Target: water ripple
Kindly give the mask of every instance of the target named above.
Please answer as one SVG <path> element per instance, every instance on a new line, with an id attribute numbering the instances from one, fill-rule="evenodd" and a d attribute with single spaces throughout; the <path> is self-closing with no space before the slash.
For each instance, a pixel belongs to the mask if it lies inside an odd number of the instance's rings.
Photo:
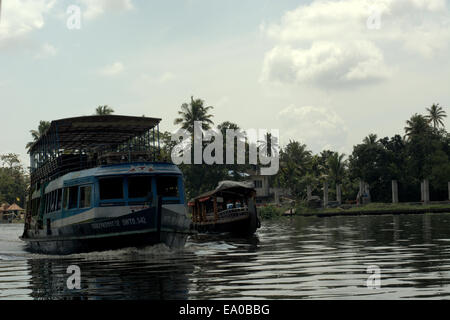
<path id="1" fill-rule="evenodd" d="M 450 229 L 446 227 L 450 216 L 446 214 L 363 217 L 296 218 L 264 223 L 256 235 L 245 239 L 233 237 L 229 235 L 200 235 L 191 238 L 183 250 L 172 250 L 162 245 L 144 248 L 127 248 L 119 250 L 62 256 L 53 256 L 32 254 L 24 251 L 23 244 L 17 238 L 21 232 L 21 225 L 0 225 L 0 299 L 277 299 L 447 299 L 450 295 Z M 67 267 L 72 264 L 79 265 L 82 273 L 82 290 L 69 290 L 66 285 Z M 379 288 L 367 287 L 368 274 L 367 267 L 377 265 L 381 270 Z"/>

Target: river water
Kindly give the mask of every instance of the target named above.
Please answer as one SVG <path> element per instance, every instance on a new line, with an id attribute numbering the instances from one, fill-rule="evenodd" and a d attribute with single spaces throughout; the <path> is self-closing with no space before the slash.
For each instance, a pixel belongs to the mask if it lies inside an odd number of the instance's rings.
<path id="1" fill-rule="evenodd" d="M 398 215 L 320 218 L 310 217 L 285 218 L 275 221 L 265 221 L 255 235 L 247 239 L 233 238 L 228 235 L 201 235 L 190 238 L 183 250 L 171 250 L 162 245 L 140 249 L 130 248 L 112 251 L 62 256 L 51 256 L 27 253 L 18 237 L 22 231 L 22 225 L 0 224 L 0 299 L 403 299 L 448 299 L 450 295 L 450 214 L 428 214 L 424 215 Z M 66 269 L 71 265 L 78 265 L 81 271 L 81 289 L 68 290 L 66 283 L 69 276 Z M 369 266 L 377 266 L 380 272 L 379 283 L 376 276 L 367 273 Z"/>

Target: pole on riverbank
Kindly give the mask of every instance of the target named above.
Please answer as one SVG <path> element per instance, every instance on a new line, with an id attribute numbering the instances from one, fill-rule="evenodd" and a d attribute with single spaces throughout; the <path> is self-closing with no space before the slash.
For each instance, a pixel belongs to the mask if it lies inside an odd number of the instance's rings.
<path id="1" fill-rule="evenodd" d="M 424 183 L 425 182 L 421 181 L 421 202 L 424 202 Z"/>
<path id="2" fill-rule="evenodd" d="M 399 202 L 398 193 L 398 184 L 397 180 L 392 180 L 392 202 L 393 204 L 397 204 Z"/>
<path id="3" fill-rule="evenodd" d="M 429 185 L 429 181 L 428 179 L 424 179 L 423 182 L 423 201 L 426 205 L 427 204 L 430 202 Z"/>
<path id="4" fill-rule="evenodd" d="M 328 204 L 328 183 L 326 180 L 323 185 L 323 204 L 324 208 L 327 208 Z"/>
<path id="5" fill-rule="evenodd" d="M 312 189 L 310 185 L 307 185 L 307 199 L 308 201 L 311 200 L 312 196 Z M 450 182 L 449 185 L 450 187 Z"/>
<path id="6" fill-rule="evenodd" d="M 342 188 L 341 184 L 336 184 L 336 200 L 340 206 L 341 202 L 342 204 Z"/>

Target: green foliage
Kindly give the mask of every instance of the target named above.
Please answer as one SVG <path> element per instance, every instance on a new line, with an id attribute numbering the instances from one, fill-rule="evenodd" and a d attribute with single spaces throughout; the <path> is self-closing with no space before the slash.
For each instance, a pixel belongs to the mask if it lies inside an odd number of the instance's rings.
<path id="1" fill-rule="evenodd" d="M 447 117 L 446 113 L 439 104 L 433 104 L 431 107 L 426 109 L 428 113 L 426 117 L 430 123 L 432 123 L 434 128 L 437 128 L 441 126 L 444 127 L 443 119 Z"/>
<path id="2" fill-rule="evenodd" d="M 104 106 L 99 106 L 96 108 L 95 115 L 110 115 L 114 113 L 114 110 L 110 107 L 107 105 L 102 105 Z"/>
<path id="3" fill-rule="evenodd" d="M 199 120 L 202 124 L 202 130 L 209 130 L 214 123 L 211 119 L 214 116 L 208 112 L 214 107 L 210 106 L 204 107 L 204 101 L 200 99 L 195 99 L 191 96 L 191 103 L 182 103 L 181 110 L 177 113 L 181 116 L 173 121 L 175 125 L 181 125 L 181 128 L 186 130 L 193 134 L 194 132 L 194 122 Z"/>
<path id="4" fill-rule="evenodd" d="M 5 201 L 10 204 L 15 203 L 22 207 L 24 207 L 27 188 L 27 183 L 28 177 L 25 172 L 17 154 L 13 154 L 5 154 L 0 156 L 0 162 L 2 166 L 0 169 L 0 203 Z"/>
<path id="5" fill-rule="evenodd" d="M 29 149 L 47 130 L 50 126 L 51 124 L 50 122 L 41 120 L 39 123 L 38 128 L 37 130 L 30 130 L 31 136 L 32 134 L 33 141 L 27 143 L 26 148 L 27 149 Z"/>
<path id="6" fill-rule="evenodd" d="M 362 143 L 355 146 L 352 154 L 349 158 L 349 174 L 352 179 L 361 178 L 369 184 L 373 201 L 391 202 L 391 180 L 397 180 L 399 184 L 399 196 L 402 201 L 420 201 L 420 182 L 427 177 L 430 181 L 432 200 L 447 200 L 447 183 L 450 179 L 450 160 L 449 136 L 445 129 L 436 127 L 443 124 L 438 120 L 445 117 L 445 112 L 435 106 L 428 109 L 430 116 L 415 114 L 406 122 L 405 133 L 405 139 L 398 135 L 391 138 L 377 139 L 376 135 L 369 135 Z"/>
<path id="7" fill-rule="evenodd" d="M 258 208 L 258 212 L 262 220 L 267 220 L 274 219 L 278 218 L 282 216 L 284 211 L 283 210 L 282 208 L 272 205 L 267 205 L 269 206 L 260 207 Z"/>

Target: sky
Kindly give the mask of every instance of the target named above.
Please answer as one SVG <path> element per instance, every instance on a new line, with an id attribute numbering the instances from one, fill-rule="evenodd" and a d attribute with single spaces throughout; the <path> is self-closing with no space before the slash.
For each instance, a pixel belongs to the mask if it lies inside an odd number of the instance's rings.
<path id="1" fill-rule="evenodd" d="M 425 108 L 437 102 L 450 114 L 450 0 L 342 0 L 338 1 L 308 0 L 176 0 L 166 1 L 128 0 L 2 0 L 0 30 L 0 154 L 11 152 L 18 154 L 28 166 L 28 156 L 24 145 L 31 140 L 29 131 L 36 128 L 40 120 L 51 120 L 93 114 L 98 105 L 109 105 L 119 114 L 162 118 L 161 129 L 172 131 L 177 127 L 173 124 L 182 103 L 190 101 L 190 97 L 200 98 L 213 107 L 214 120 L 216 124 L 226 121 L 236 122 L 243 129 L 279 129 L 281 146 L 293 139 L 305 143 L 313 152 L 329 149 L 350 154 L 354 146 L 370 133 L 376 133 L 381 137 L 404 134 L 405 121 L 415 113 L 425 113 Z M 80 10 L 80 20 L 73 10 L 74 6 Z M 75 21 L 80 21 L 80 28 L 73 28 Z M 450 118 L 444 122 L 450 128 Z"/>

